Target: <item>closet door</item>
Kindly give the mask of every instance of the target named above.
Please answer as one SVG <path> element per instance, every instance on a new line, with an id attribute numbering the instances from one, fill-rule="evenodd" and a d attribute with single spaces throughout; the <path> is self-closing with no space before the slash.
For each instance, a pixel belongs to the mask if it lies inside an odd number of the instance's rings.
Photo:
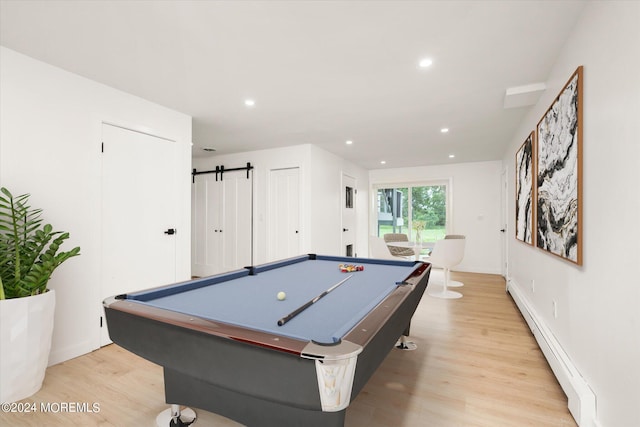
<path id="1" fill-rule="evenodd" d="M 212 275 L 223 271 L 223 237 L 224 231 L 223 216 L 223 198 L 224 192 L 223 183 L 215 180 L 215 175 L 203 175 L 195 177 L 195 181 L 192 185 L 192 209 L 193 213 L 192 238 L 192 275 L 202 277 Z"/>
<path id="2" fill-rule="evenodd" d="M 192 275 L 197 276 L 206 276 L 214 274 L 222 269 L 219 257 L 221 250 L 221 226 L 220 215 L 222 189 L 220 184 L 206 176 L 197 176 L 192 186 Z"/>
<path id="3" fill-rule="evenodd" d="M 223 200 L 224 190 L 222 182 L 213 180 L 210 176 L 206 183 L 205 203 L 206 207 L 206 229 L 202 236 L 206 239 L 205 243 L 206 247 L 205 266 L 207 275 L 215 274 L 222 271 L 223 261 L 221 257 L 223 256 L 223 243 L 222 238 L 224 225 L 223 222 Z"/>
<path id="4" fill-rule="evenodd" d="M 220 238 L 222 244 L 221 251 L 222 271 L 230 271 L 252 265 L 252 187 L 252 178 L 247 179 L 246 172 L 232 172 L 224 174 L 224 178 L 221 182 L 222 192 L 222 208 L 220 212 L 222 224 Z"/>
<path id="5" fill-rule="evenodd" d="M 252 170 L 248 179 L 246 171 L 240 172 L 225 172 L 223 177 L 218 176 L 217 181 L 215 174 L 196 175 L 192 193 L 193 212 L 192 257 L 192 273 L 196 276 L 206 276 L 242 268 L 252 264 L 252 243 L 253 239 L 252 224 L 252 188 Z"/>
<path id="6" fill-rule="evenodd" d="M 207 189 L 208 181 L 200 177 L 196 177 L 195 181 L 192 185 L 192 193 L 191 197 L 192 203 L 192 237 L 191 241 L 192 249 L 191 253 L 192 261 L 192 275 L 197 276 L 203 276 L 207 275 L 205 270 L 207 263 L 207 243 L 210 239 L 207 235 L 209 229 L 207 221 Z"/>
<path id="7" fill-rule="evenodd" d="M 268 256 L 270 260 L 277 260 L 300 255 L 300 179 L 299 168 L 291 168 L 287 169 L 270 170 L 270 178 L 268 229 L 269 249 Z"/>

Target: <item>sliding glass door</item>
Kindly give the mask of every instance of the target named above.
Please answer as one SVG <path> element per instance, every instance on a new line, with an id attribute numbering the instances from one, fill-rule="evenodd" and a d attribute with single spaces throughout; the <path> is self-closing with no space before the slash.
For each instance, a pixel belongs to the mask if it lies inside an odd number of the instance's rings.
<path id="1" fill-rule="evenodd" d="M 443 239 L 446 233 L 447 223 L 447 190 L 446 185 L 432 185 L 428 186 L 421 186 L 411 187 L 411 199 L 410 228 L 411 230 L 410 241 L 434 241 Z"/>
<path id="2" fill-rule="evenodd" d="M 378 186 L 377 191 L 377 235 L 381 237 L 388 233 L 396 233 L 407 234 L 409 240 L 426 242 L 438 240 L 444 238 L 447 229 L 448 199 L 448 185 L 443 182 L 420 185 L 394 186 Z"/>
<path id="3" fill-rule="evenodd" d="M 377 235 L 382 236 L 389 233 L 406 233 L 408 220 L 407 213 L 407 196 L 408 188 L 379 188 L 377 191 L 378 215 L 377 228 Z"/>

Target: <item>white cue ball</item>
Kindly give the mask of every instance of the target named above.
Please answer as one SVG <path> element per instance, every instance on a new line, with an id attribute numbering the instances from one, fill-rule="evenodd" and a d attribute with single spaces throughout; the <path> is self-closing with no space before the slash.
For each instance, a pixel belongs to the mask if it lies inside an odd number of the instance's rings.
<path id="1" fill-rule="evenodd" d="M 281 291 L 277 293 L 277 299 L 281 301 L 285 299 L 286 297 L 286 293 Z"/>

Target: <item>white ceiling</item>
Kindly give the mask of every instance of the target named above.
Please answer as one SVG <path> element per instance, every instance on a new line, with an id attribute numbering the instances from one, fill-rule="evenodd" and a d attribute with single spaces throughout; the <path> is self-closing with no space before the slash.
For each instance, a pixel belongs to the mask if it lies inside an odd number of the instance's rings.
<path id="1" fill-rule="evenodd" d="M 201 148 L 214 147 L 219 154 L 309 143 L 315 144 L 368 169 L 501 159 L 528 107 L 504 109 L 503 104 L 507 88 L 544 82 L 585 2 L 581 1 L 254 1 L 30 1 L 0 0 L 0 44 L 56 66 L 193 116 L 194 156 L 208 155 Z M 434 65 L 424 70 L 416 66 L 422 57 L 432 57 Z M 253 109 L 243 105 L 246 97 L 256 100 Z M 442 134 L 440 128 L 449 127 L 450 133 Z"/>

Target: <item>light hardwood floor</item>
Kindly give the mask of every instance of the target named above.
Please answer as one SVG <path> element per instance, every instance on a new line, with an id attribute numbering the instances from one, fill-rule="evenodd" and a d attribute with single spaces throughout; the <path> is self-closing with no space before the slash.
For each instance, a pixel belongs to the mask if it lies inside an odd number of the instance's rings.
<path id="1" fill-rule="evenodd" d="M 505 282 L 500 276 L 466 273 L 453 273 L 451 277 L 466 284 L 460 290 L 465 296 L 457 300 L 442 300 L 425 295 L 413 319 L 410 338 L 419 346 L 415 351 L 393 350 L 348 409 L 346 427 L 388 427 L 393 426 L 416 427 L 464 427 L 577 426 L 567 408 L 567 401 L 528 328 L 505 289 Z M 110 345 L 92 353 L 48 368 L 43 388 L 35 395 L 22 402 L 34 402 L 39 409 L 36 413 L 0 413 L 0 426 L 154 426 L 156 414 L 165 409 L 162 369 L 114 345 Z M 99 412 L 89 413 L 66 412 L 44 413 L 40 411 L 41 402 L 54 404 L 69 402 L 99 404 Z M 198 426 L 236 426 L 240 424 L 198 409 Z M 430 286 L 441 277 L 442 272 L 435 269 Z"/>

